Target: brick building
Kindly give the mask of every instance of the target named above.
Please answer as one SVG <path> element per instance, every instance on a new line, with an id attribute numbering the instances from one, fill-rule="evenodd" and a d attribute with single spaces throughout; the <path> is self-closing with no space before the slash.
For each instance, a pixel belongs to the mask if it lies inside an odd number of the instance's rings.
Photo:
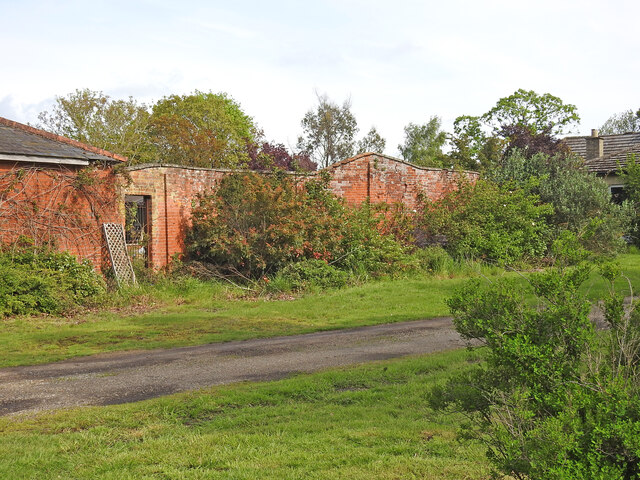
<path id="1" fill-rule="evenodd" d="M 122 222 L 122 213 L 118 203 L 118 180 L 113 167 L 125 161 L 124 157 L 0 117 L 0 243 L 12 243 L 21 236 L 30 237 L 37 245 L 52 244 L 79 257 L 88 259 L 98 268 L 103 262 L 103 245 L 101 225 L 106 222 Z"/>

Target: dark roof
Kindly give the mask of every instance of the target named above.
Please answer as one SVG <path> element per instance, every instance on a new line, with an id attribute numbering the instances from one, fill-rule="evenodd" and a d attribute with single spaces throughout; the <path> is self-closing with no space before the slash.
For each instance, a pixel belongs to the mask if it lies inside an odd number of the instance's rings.
<path id="1" fill-rule="evenodd" d="M 600 174 L 608 174 L 617 170 L 620 166 L 625 167 L 629 154 L 634 154 L 638 155 L 640 160 L 640 132 L 629 132 L 624 134 L 604 135 L 597 137 L 584 136 L 578 137 L 567 137 L 562 140 L 570 147 L 571 151 L 583 158 L 588 170 Z M 586 159 L 587 145 L 587 141 L 591 138 L 598 138 L 602 140 L 603 155 L 599 157 Z"/>
<path id="2" fill-rule="evenodd" d="M 584 161 L 589 171 L 601 174 L 608 174 L 616 171 L 621 167 L 627 166 L 626 165 L 629 155 L 635 155 L 638 160 L 640 160 L 640 143 L 636 143 L 630 147 L 608 155 Z"/>
<path id="3" fill-rule="evenodd" d="M 617 135 L 611 135 L 603 136 L 604 140 L 604 156 L 612 155 L 633 148 L 640 143 L 640 132 L 635 132 L 633 133 L 628 133 Z"/>
<path id="4" fill-rule="evenodd" d="M 586 147 L 587 137 L 581 136 L 579 137 L 564 137 L 563 141 L 571 150 L 574 153 L 585 159 L 586 154 Z"/>
<path id="5" fill-rule="evenodd" d="M 0 156 L 17 161 L 31 161 L 35 158 L 42 159 L 58 159 L 62 164 L 66 160 L 70 160 L 92 162 L 99 161 L 111 163 L 126 161 L 125 157 L 64 137 L 0 117 Z M 30 157 L 23 159 L 19 157 Z"/>

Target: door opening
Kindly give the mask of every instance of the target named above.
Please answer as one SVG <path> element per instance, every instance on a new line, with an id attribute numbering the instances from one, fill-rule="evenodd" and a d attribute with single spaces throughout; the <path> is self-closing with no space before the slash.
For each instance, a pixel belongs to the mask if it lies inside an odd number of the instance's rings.
<path id="1" fill-rule="evenodd" d="M 147 266 L 150 255 L 149 249 L 150 245 L 150 197 L 141 195 L 125 195 L 125 233 L 127 250 L 132 260 L 142 260 Z"/>

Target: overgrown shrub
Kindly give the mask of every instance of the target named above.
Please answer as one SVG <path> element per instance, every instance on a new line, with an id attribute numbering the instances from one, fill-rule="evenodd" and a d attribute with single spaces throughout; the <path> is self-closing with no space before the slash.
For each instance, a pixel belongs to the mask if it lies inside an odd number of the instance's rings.
<path id="1" fill-rule="evenodd" d="M 427 246 L 416 251 L 413 255 L 418 263 L 420 268 L 429 273 L 434 274 L 440 274 L 455 269 L 455 261 L 442 246 Z"/>
<path id="2" fill-rule="evenodd" d="M 325 179 L 308 181 L 304 186 L 296 186 L 290 176 L 278 175 L 265 176 L 251 173 L 237 173 L 225 177 L 213 193 L 200 196 L 192 214 L 192 227 L 187 237 L 187 250 L 191 259 L 214 265 L 223 273 L 255 279 L 274 274 L 290 264 L 312 259 L 330 262 L 335 268 L 369 274 L 389 273 L 403 268 L 406 248 L 392 235 L 382 234 L 382 225 L 392 225 L 386 218 L 386 212 L 366 204 L 359 208 L 350 208 L 328 190 Z"/>
<path id="3" fill-rule="evenodd" d="M 41 277 L 37 272 L 33 273 L 31 269 L 2 263 L 0 267 L 0 277 L 2 281 L 0 285 L 0 316 L 41 312 L 46 313 L 55 313 L 61 304 L 55 294 L 56 283 L 54 279 Z"/>
<path id="4" fill-rule="evenodd" d="M 530 156 L 519 150 L 514 150 L 511 154 L 504 157 L 501 162 L 491 167 L 487 172 L 488 178 L 503 186 L 528 189 L 539 197 L 539 202 L 553 206 L 553 212 L 548 218 L 551 236 L 550 243 L 561 234 L 562 230 L 568 230 L 578 235 L 585 246 L 596 253 L 611 253 L 619 250 L 623 246 L 622 235 L 632 220 L 629 210 L 613 203 L 606 182 L 587 171 L 582 159 L 568 154 L 551 156 L 539 153 Z"/>
<path id="5" fill-rule="evenodd" d="M 628 210 L 630 219 L 625 232 L 625 238 L 636 246 L 640 246 L 640 163 L 635 154 L 629 154 L 625 166 L 618 165 L 618 174 L 624 186 L 624 194 L 626 199 L 622 206 Z"/>
<path id="6" fill-rule="evenodd" d="M 366 204 L 362 207 L 372 209 L 372 213 L 376 219 L 377 223 L 376 229 L 383 235 L 392 235 L 395 240 L 404 246 L 414 246 L 418 243 L 416 236 L 416 212 L 408 209 L 404 204 L 400 203 L 388 204 L 383 202 L 370 205 Z"/>
<path id="7" fill-rule="evenodd" d="M 273 282 L 282 290 L 299 291 L 317 288 L 319 289 L 336 288 L 342 287 L 346 285 L 349 277 L 348 273 L 328 264 L 322 260 L 311 259 L 290 264 L 283 268 L 277 275 Z"/>
<path id="8" fill-rule="evenodd" d="M 479 180 L 474 184 L 466 182 L 460 184 L 457 190 L 452 191 L 437 201 L 423 200 L 421 226 L 428 238 L 445 238 L 446 248 L 454 257 L 479 259 L 500 262 L 512 262 L 541 256 L 546 252 L 548 229 L 546 220 L 553 212 L 552 206 L 540 204 L 538 196 L 529 193 L 527 189 L 505 185 L 501 186 L 489 180 Z"/>
<path id="9" fill-rule="evenodd" d="M 624 306 L 624 295 L 631 292 L 616 292 L 614 282 L 620 275 L 619 268 L 612 264 L 601 266 L 601 272 L 609 283 L 611 295 L 603 302 L 608 330 L 597 334 L 589 317 L 591 305 L 580 291 L 593 266 L 586 262 L 587 255 L 570 232 L 563 232 L 560 242 L 556 242 L 557 265 L 544 272 L 528 276 L 529 283 L 501 280 L 490 284 L 474 279 L 458 290 L 448 302 L 453 314 L 456 330 L 475 345 L 486 347 L 486 361 L 432 389 L 429 401 L 434 408 L 462 412 L 470 421 L 461 426 L 463 437 L 479 439 L 485 443 L 489 459 L 497 471 L 495 478 L 510 478 L 535 480 L 594 479 L 628 480 L 640 478 L 640 311 L 637 304 Z"/>
<path id="10" fill-rule="evenodd" d="M 0 316 L 36 313 L 62 313 L 86 302 L 105 291 L 105 286 L 101 277 L 95 273 L 91 264 L 87 262 L 78 262 L 75 257 L 65 252 L 57 252 L 50 249 L 27 246 L 17 246 L 11 247 L 3 246 L 0 251 Z"/>
<path id="11" fill-rule="evenodd" d="M 380 205 L 373 206 L 366 202 L 357 208 L 344 207 L 344 222 L 337 225 L 340 231 L 341 240 L 337 247 L 334 263 L 337 267 L 345 269 L 360 275 L 395 274 L 411 268 L 411 259 L 407 254 L 410 250 L 407 245 L 397 239 L 401 236 L 400 231 L 393 231 L 394 226 L 397 219 L 390 217 L 386 206 Z"/>

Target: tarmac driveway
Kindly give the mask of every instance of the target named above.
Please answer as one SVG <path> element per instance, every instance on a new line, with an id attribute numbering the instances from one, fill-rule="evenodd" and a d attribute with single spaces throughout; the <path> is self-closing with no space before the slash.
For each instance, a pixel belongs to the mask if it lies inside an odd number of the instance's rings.
<path id="1" fill-rule="evenodd" d="M 331 367 L 447 350 L 463 346 L 464 342 L 454 330 L 450 318 L 432 319 L 291 336 L 221 343 L 171 349 L 112 353 L 72 359 L 50 364 L 0 369 L 0 415 L 4 415 L 87 405 L 107 405 L 138 401 L 174 393 L 236 382 L 274 380 L 301 372 L 311 372 Z"/>

